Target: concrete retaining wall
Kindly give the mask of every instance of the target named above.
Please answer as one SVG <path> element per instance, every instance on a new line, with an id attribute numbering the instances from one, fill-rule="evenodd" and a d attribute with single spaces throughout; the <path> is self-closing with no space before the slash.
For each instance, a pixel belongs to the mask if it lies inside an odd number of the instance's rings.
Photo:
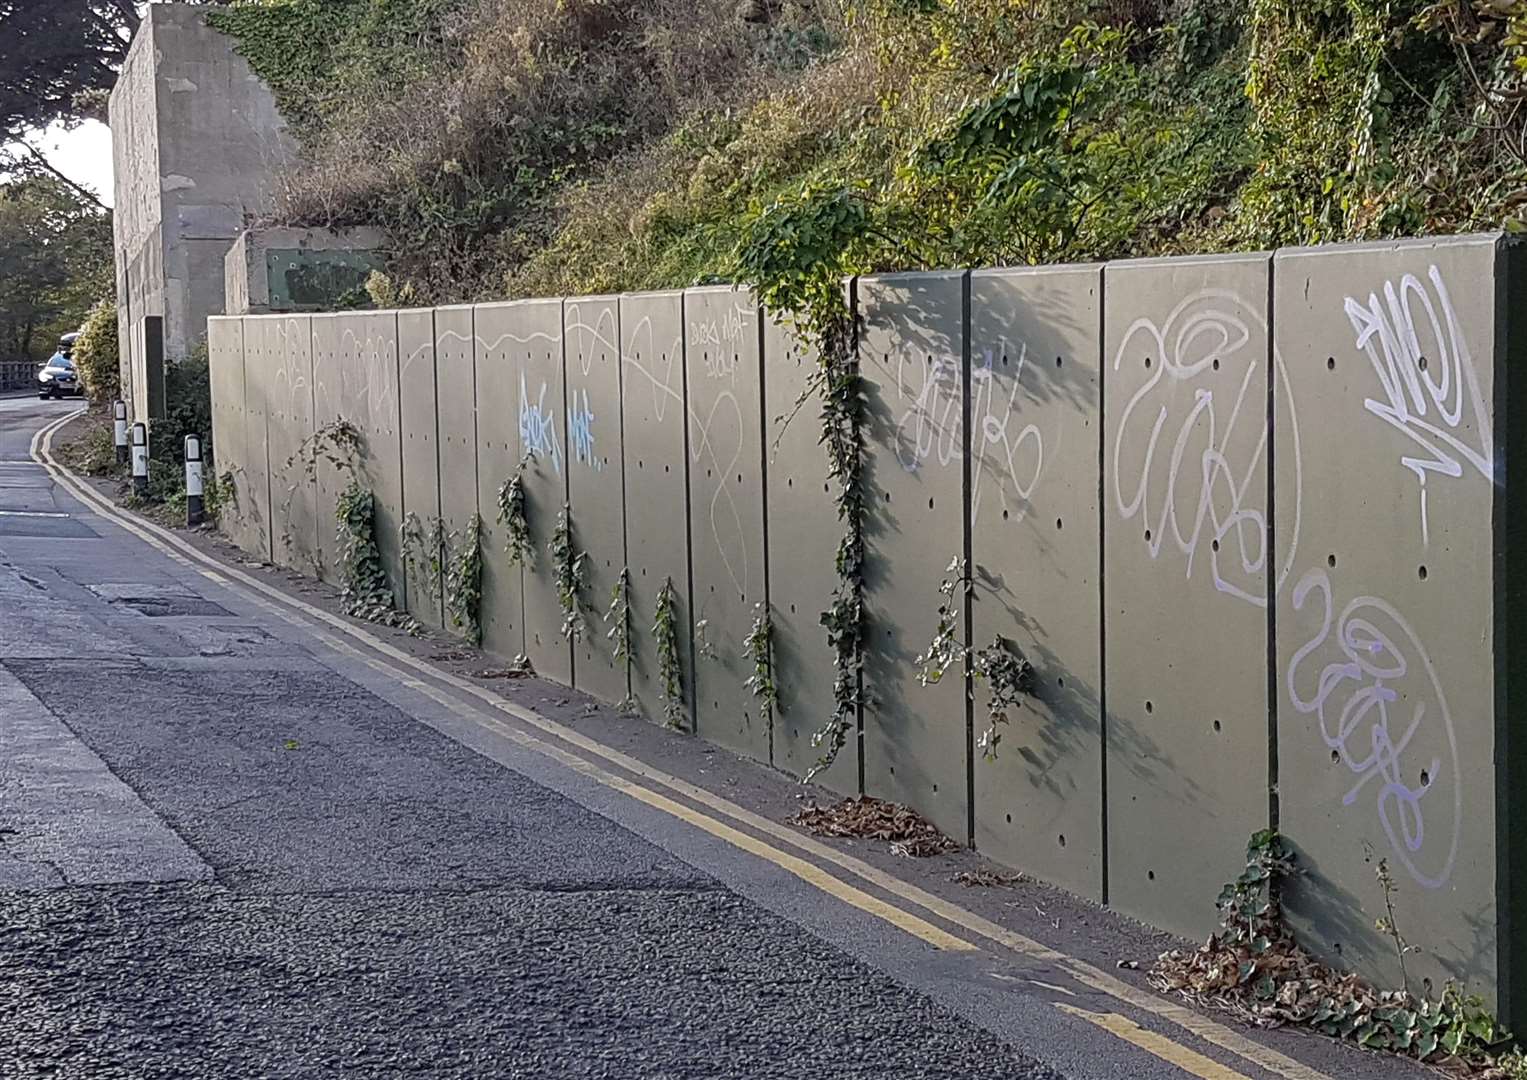
<path id="1" fill-rule="evenodd" d="M 1258 255 L 860 279 L 853 289 L 868 414 L 866 708 L 827 785 L 910 803 L 953 835 L 1036 875 L 1187 936 L 1211 931 L 1219 885 L 1237 875 L 1249 834 L 1272 824 L 1291 839 L 1307 872 L 1289 891 L 1292 916 L 1309 946 L 1386 984 L 1398 980 L 1374 921 L 1384 908 L 1375 869 L 1389 865 L 1415 978 L 1464 980 L 1522 1028 L 1527 957 L 1508 923 L 1523 861 L 1508 844 L 1527 774 L 1507 719 L 1521 696 L 1517 659 L 1527 512 L 1505 484 L 1525 380 L 1508 378 L 1527 344 L 1518 316 L 1526 290 L 1517 247 L 1488 236 Z M 250 551 L 332 579 L 337 471 L 323 462 L 312 476 L 285 463 L 315 427 L 341 415 L 362 429 L 390 573 L 412 611 L 439 624 L 438 586 L 405 580 L 394 533 L 405 513 L 460 529 L 476 511 L 489 523 L 484 605 L 490 650 L 529 655 L 541 673 L 661 720 L 665 711 L 651 622 L 663 583 L 677 590 L 686 725 L 710 739 L 797 775 L 810 769 L 831 701 L 832 663 L 818 615 L 830 600 L 838 524 L 811 402 L 787 424 L 815 359 L 741 291 L 701 289 L 680 293 L 527 302 L 420 312 L 212 320 L 215 436 L 241 487 L 229 534 Z M 988 689 L 955 673 L 924 687 L 914 668 L 937 626 L 940 584 L 952 559 L 968 561 L 971 592 L 959 596 L 958 635 L 976 648 L 1002 638 L 1036 666 L 1035 694 L 1008 717 L 995 760 L 980 752 Z M 565 640 L 548 543 L 564 503 L 586 563 L 583 640 Z M 524 459 L 536 554 L 523 572 L 504 558 L 496 492 Z M 759 603 L 773 612 L 777 711 L 748 693 L 743 641 Z M 623 566 L 631 577 L 633 657 L 618 662 L 602 618 Z"/>

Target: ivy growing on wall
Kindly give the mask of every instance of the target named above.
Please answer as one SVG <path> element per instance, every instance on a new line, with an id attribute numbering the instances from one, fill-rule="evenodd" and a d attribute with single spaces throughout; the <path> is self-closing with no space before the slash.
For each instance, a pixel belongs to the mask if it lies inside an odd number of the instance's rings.
<path id="1" fill-rule="evenodd" d="M 512 565 L 527 566 L 533 558 L 534 547 L 529 528 L 527 512 L 527 495 L 523 478 L 531 455 L 526 455 L 520 462 L 514 474 L 501 485 L 498 492 L 498 522 L 506 531 L 505 549 Z"/>
<path id="2" fill-rule="evenodd" d="M 631 587 L 629 567 L 624 567 L 611 591 L 610 603 L 604 618 L 609 627 L 606 636 L 613 646 L 613 659 L 619 663 L 628 662 L 632 657 L 631 628 Z"/>
<path id="3" fill-rule="evenodd" d="M 1037 678 L 1032 665 L 1015 644 L 1000 637 L 979 650 L 969 649 L 962 641 L 959 598 L 968 598 L 973 586 L 966 561 L 957 555 L 949 563 L 939 587 L 940 601 L 936 627 L 928 648 L 915 659 L 920 685 L 936 685 L 955 668 L 963 666 L 975 682 L 985 682 L 988 687 L 986 724 L 977 744 L 987 760 L 996 759 L 1003 727 L 1009 723 L 1009 714 L 1037 690 Z"/>
<path id="4" fill-rule="evenodd" d="M 874 229 L 861 193 L 850 189 L 808 184 L 750 215 L 733 259 L 737 278 L 754 286 L 765 309 L 791 327 L 806 346 L 815 350 L 818 363 L 797 403 L 797 409 L 814 395 L 821 400 L 820 441 L 826 451 L 828 478 L 837 485 L 834 503 L 843 533 L 834 557 L 838 582 L 821 620 L 834 661 L 833 708 L 811 740 L 822 753 L 806 779 L 831 766 L 857 726 L 862 697 L 862 658 L 864 641 L 865 469 L 864 395 L 855 355 L 854 328 L 842 283 Z"/>
<path id="5" fill-rule="evenodd" d="M 678 730 L 683 728 L 685 719 L 683 687 L 683 676 L 678 635 L 677 595 L 672 579 L 668 578 L 658 593 L 655 606 L 653 633 L 657 648 L 658 674 L 664 706 L 666 725 Z"/>
<path id="6" fill-rule="evenodd" d="M 472 644 L 480 646 L 482 639 L 481 611 L 482 593 L 482 538 L 483 524 L 480 515 L 474 513 L 460 536 L 454 538 L 454 549 L 449 557 L 445 577 L 446 604 L 453 626 L 461 630 Z"/>
<path id="7" fill-rule="evenodd" d="M 745 683 L 746 688 L 771 710 L 778 711 L 778 694 L 773 672 L 772 654 L 773 632 L 772 618 L 767 606 L 760 602 L 754 605 L 754 616 L 751 628 L 744 640 L 744 658 L 751 662 L 753 671 Z"/>
<path id="8" fill-rule="evenodd" d="M 578 551 L 571 521 L 571 506 L 564 504 L 548 547 L 553 563 L 555 584 L 563 616 L 561 631 L 565 638 L 573 642 L 581 640 L 584 630 L 584 618 L 580 604 L 580 598 L 585 586 L 586 553 Z"/>
<path id="9" fill-rule="evenodd" d="M 354 617 L 418 632 L 418 622 L 395 608 L 393 594 L 377 542 L 374 494 L 352 478 L 337 500 L 336 513 L 343 585 L 342 595 L 347 613 Z"/>

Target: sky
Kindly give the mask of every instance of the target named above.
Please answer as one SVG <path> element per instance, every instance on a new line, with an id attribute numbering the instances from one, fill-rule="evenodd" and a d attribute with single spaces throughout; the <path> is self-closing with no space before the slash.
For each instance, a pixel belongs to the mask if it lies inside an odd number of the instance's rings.
<path id="1" fill-rule="evenodd" d="M 88 121 L 70 132 L 59 125 L 55 125 L 32 138 L 32 145 L 42 151 L 53 166 L 77 183 L 95 192 L 105 205 L 110 206 L 113 201 L 111 138 L 109 128 L 98 121 Z"/>

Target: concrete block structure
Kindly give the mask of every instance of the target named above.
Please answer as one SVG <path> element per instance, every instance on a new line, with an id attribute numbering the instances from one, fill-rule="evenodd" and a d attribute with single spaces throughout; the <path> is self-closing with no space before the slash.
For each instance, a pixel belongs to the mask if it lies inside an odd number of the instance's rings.
<path id="1" fill-rule="evenodd" d="M 115 257 L 123 383 L 135 415 L 149 416 L 147 366 L 158 360 L 175 361 L 188 355 L 205 337 L 207 317 L 224 311 L 224 257 L 251 217 L 269 206 L 274 176 L 295 155 L 295 145 L 284 129 L 273 95 L 234 48 L 233 40 L 209 27 L 204 6 L 149 4 L 110 101 L 115 177 Z M 145 319 L 162 319 L 163 356 L 151 356 L 145 340 Z"/>
<path id="2" fill-rule="evenodd" d="M 224 258 L 224 314 L 232 315 L 313 312 L 332 310 L 363 289 L 370 273 L 383 267 L 384 234 L 380 230 L 365 228 L 341 230 L 273 227 L 241 231 Z"/>

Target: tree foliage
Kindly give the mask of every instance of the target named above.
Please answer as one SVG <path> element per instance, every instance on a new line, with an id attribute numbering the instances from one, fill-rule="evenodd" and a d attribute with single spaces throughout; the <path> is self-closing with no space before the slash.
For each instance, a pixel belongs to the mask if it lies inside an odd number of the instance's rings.
<path id="1" fill-rule="evenodd" d="M 76 97 L 88 91 L 110 91 L 140 19 L 135 0 L 0 0 L 0 141 L 13 141 L 29 130 L 77 117 Z"/>
<path id="2" fill-rule="evenodd" d="M 77 328 L 98 297 L 109 288 L 112 238 L 109 216 L 80 198 L 69 186 L 47 175 L 31 171 L 0 185 L 0 358 L 44 360 L 53 350 L 59 335 Z"/>

